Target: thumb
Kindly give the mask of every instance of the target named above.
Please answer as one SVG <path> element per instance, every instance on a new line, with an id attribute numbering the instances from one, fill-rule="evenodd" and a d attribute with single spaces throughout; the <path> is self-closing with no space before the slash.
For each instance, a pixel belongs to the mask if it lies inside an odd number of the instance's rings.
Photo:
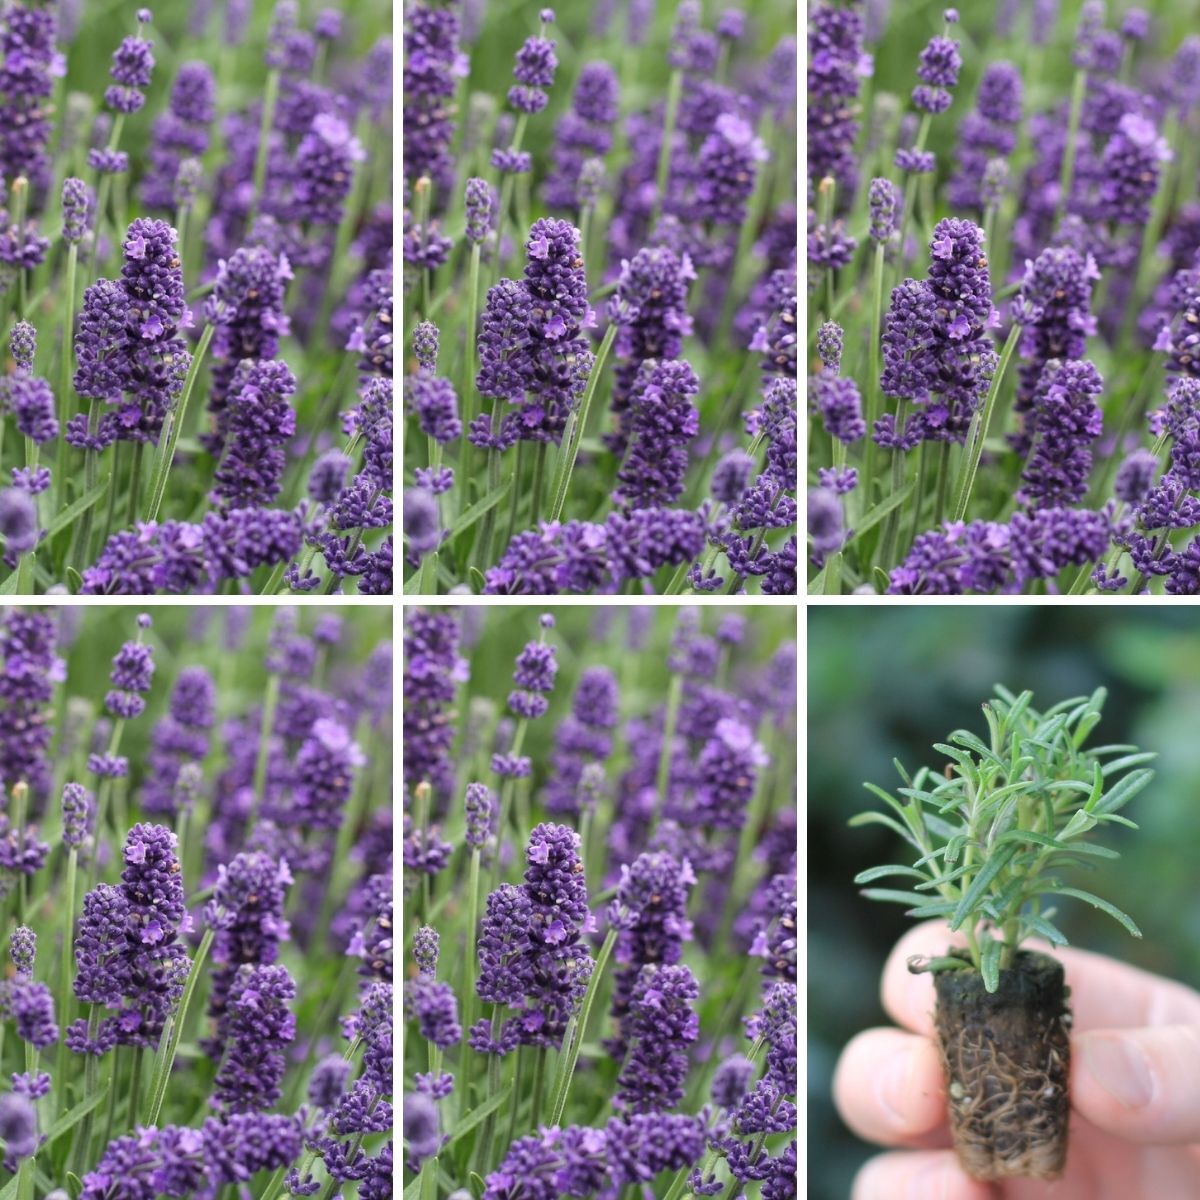
<path id="1" fill-rule="evenodd" d="M 1158 1144 L 1200 1142 L 1200 1025 L 1178 1025 L 1139 1029 L 1095 1030 L 1076 1035 L 1072 1040 L 1072 1103 L 1077 1112 L 1099 1128 L 1130 1142 Z"/>

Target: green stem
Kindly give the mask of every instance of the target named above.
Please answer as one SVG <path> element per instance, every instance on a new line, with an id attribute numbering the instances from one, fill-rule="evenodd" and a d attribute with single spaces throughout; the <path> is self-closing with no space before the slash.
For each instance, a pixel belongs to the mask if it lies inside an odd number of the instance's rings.
<path id="1" fill-rule="evenodd" d="M 656 795 L 655 824 L 661 819 L 669 787 L 671 762 L 676 728 L 682 701 L 683 678 L 681 673 L 677 671 L 672 673 L 669 686 L 662 740 L 656 772 L 655 791 Z"/>
<path id="2" fill-rule="evenodd" d="M 157 521 L 165 493 L 167 481 L 183 426 L 188 404 L 202 363 L 214 333 L 215 326 L 211 323 L 204 330 L 192 359 L 181 396 L 175 409 L 167 416 L 167 426 L 160 435 L 159 453 L 149 507 L 146 518 L 148 522 Z"/>
<path id="3" fill-rule="evenodd" d="M 253 227 L 264 190 L 269 153 L 270 139 L 278 97 L 280 82 L 280 68 L 273 68 L 268 72 L 265 90 L 253 176 L 254 190 L 251 208 L 245 223 L 245 232 L 249 233 Z"/>
<path id="4" fill-rule="evenodd" d="M 552 522 L 560 519 L 564 508 L 570 481 L 593 398 L 602 368 L 616 336 L 617 326 L 610 323 L 593 362 L 580 408 L 571 414 L 563 440 L 563 450 L 560 460 L 560 467 L 555 488 L 555 497 L 549 518 Z"/>
<path id="5" fill-rule="evenodd" d="M 882 537 L 879 561 L 886 571 L 895 565 L 894 557 L 895 545 L 899 527 L 900 510 L 898 505 L 889 513 Z M 891 495 L 896 493 L 903 484 L 908 455 L 901 447 L 897 446 L 892 449 Z M 903 431 L 907 400 L 901 396 L 897 402 L 894 431 L 898 439 Z"/>
<path id="6" fill-rule="evenodd" d="M 929 456 L 929 442 L 923 439 L 918 456 L 917 472 L 911 500 L 909 534 L 903 545 L 899 557 L 904 557 L 920 531 L 920 520 Z"/>
<path id="7" fill-rule="evenodd" d="M 864 508 L 869 508 L 873 503 L 873 487 L 878 449 L 872 435 L 875 423 L 879 416 L 880 400 L 881 353 L 880 348 L 885 252 L 884 243 L 878 243 L 875 247 L 873 264 L 872 287 L 870 295 L 871 313 L 869 356 L 870 363 L 867 393 L 867 436 L 862 493 Z"/>
<path id="8" fill-rule="evenodd" d="M 950 444 L 947 440 L 940 445 L 937 471 L 938 475 L 934 516 L 932 528 L 939 528 L 943 520 L 950 473 L 949 467 L 950 451 Z"/>
<path id="9" fill-rule="evenodd" d="M 468 879 L 466 940 L 464 966 L 464 985 L 462 993 L 462 1029 L 469 1030 L 474 1023 L 476 1010 L 476 943 L 479 903 L 479 887 L 481 852 L 479 847 L 472 846 Z M 459 1075 L 458 1086 L 462 1105 L 469 1108 L 472 1066 L 474 1061 L 474 1053 L 464 1040 L 459 1061 Z"/>
<path id="10" fill-rule="evenodd" d="M 248 823 L 248 827 L 253 827 L 264 800 L 271 741 L 276 712 L 278 707 L 281 683 L 279 673 L 269 673 L 261 721 L 260 739 L 256 759 L 254 775 L 254 794 L 253 807 Z"/>
<path id="11" fill-rule="evenodd" d="M 164 1031 L 160 1046 L 154 1084 L 143 1124 L 147 1126 L 156 1126 L 160 1116 L 168 1084 L 189 1008 L 214 936 L 214 931 L 211 927 L 206 929 L 191 965 L 177 1009 Z"/>
<path id="12" fill-rule="evenodd" d="M 58 411 L 60 434 L 57 445 L 54 486 L 55 512 L 60 511 L 64 502 L 67 445 L 64 434 L 67 422 L 70 416 L 68 398 L 70 394 L 72 374 L 75 285 L 78 256 L 78 243 L 73 243 L 68 246 L 64 300 L 63 340 L 60 364 Z"/>
<path id="13" fill-rule="evenodd" d="M 522 441 L 517 444 L 517 451 L 514 462 L 509 501 L 509 511 L 504 544 L 510 544 L 516 530 L 517 517 L 522 490 L 520 486 L 522 475 L 523 460 L 526 442 Z"/>
<path id="14" fill-rule="evenodd" d="M 1022 327 L 1014 323 L 1003 348 L 982 409 L 975 414 L 967 442 L 967 455 L 953 517 L 955 521 L 963 520 L 968 507 L 983 449 L 1001 385 L 1021 334 Z"/>
<path id="15" fill-rule="evenodd" d="M 545 466 L 547 454 L 547 442 L 539 442 L 535 457 L 534 472 L 531 496 L 531 507 L 529 527 L 535 530 L 538 526 L 543 495 L 545 476 Z"/>
<path id="16" fill-rule="evenodd" d="M 64 893 L 66 900 L 66 923 L 63 933 L 60 956 L 59 996 L 57 1010 L 61 1028 L 65 1029 L 70 1024 L 72 1017 L 72 983 L 73 939 L 78 858 L 78 848 L 72 845 L 68 850 Z M 65 1038 L 60 1038 L 56 1051 L 55 1078 L 60 1098 L 60 1108 L 65 1110 L 66 1106 L 62 1101 L 66 1094 L 66 1049 Z"/>
<path id="17" fill-rule="evenodd" d="M 1056 226 L 1060 224 L 1067 211 L 1074 177 L 1077 153 L 1079 128 L 1088 75 L 1086 70 L 1078 69 L 1075 74 L 1072 87 L 1066 146 L 1061 168 L 1059 185 L 1060 189 L 1055 221 Z"/>
<path id="18" fill-rule="evenodd" d="M 86 510 L 76 531 L 76 540 L 72 557 L 76 570 L 81 571 L 88 561 L 88 551 L 92 528 L 95 505 L 91 505 Z M 89 495 L 96 485 L 99 467 L 98 457 L 99 451 L 88 449 L 84 451 L 84 492 Z M 98 429 L 100 401 L 94 397 L 89 401 L 88 433 L 94 437 Z"/>
<path id="19" fill-rule="evenodd" d="M 617 930 L 610 928 L 599 952 L 581 1006 L 569 1049 L 565 1051 L 560 1069 L 555 1098 L 549 1125 L 558 1127 L 561 1123 L 580 1050 L 586 1036 L 589 1016 L 597 994 L 604 970 L 616 940 Z"/>
<path id="20" fill-rule="evenodd" d="M 663 132 L 656 172 L 655 199 L 648 231 L 653 233 L 657 226 L 662 210 L 670 175 L 670 160 L 682 90 L 683 72 L 679 67 L 672 71 L 669 79 Z"/>
<path id="21" fill-rule="evenodd" d="M 471 423 L 478 413 L 475 383 L 475 350 L 481 247 L 481 243 L 473 243 L 470 254 L 466 308 L 465 341 L 460 389 L 463 412 L 457 484 L 459 514 L 470 506 L 470 483 L 473 473 L 474 448 L 468 438 Z"/>

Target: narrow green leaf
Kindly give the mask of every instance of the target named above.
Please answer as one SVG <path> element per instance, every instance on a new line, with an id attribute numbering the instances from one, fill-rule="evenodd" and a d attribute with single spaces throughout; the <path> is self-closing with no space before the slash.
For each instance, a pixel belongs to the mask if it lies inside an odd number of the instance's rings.
<path id="1" fill-rule="evenodd" d="M 883 824 L 891 829 L 919 850 L 921 847 L 917 844 L 908 830 L 898 822 L 885 814 L 872 811 L 857 814 L 849 820 L 848 824 L 853 827 L 857 827 L 872 823 Z"/>
<path id="2" fill-rule="evenodd" d="M 1000 960 L 1003 943 L 997 939 L 988 937 L 982 947 L 980 968 L 985 988 L 988 993 L 994 993 L 998 988 L 999 982 Z"/>
<path id="3" fill-rule="evenodd" d="M 861 891 L 863 896 L 870 899 L 904 904 L 922 906 L 929 903 L 928 898 L 917 893 L 891 889 L 873 888 L 868 888 Z"/>
<path id="4" fill-rule="evenodd" d="M 1132 829 L 1137 830 L 1139 827 L 1135 822 L 1121 815 L 1109 813 L 1095 816 L 1098 822 L 1115 822 Z"/>
<path id="5" fill-rule="evenodd" d="M 1143 768 L 1132 772 L 1120 780 L 1110 789 L 1105 794 L 1093 810 L 1098 814 L 1115 812 L 1119 810 L 1150 783 L 1154 776 L 1154 771 Z"/>
<path id="6" fill-rule="evenodd" d="M 1030 929 L 1039 934 L 1054 945 L 1064 946 L 1069 945 L 1068 939 L 1057 927 L 1044 916 L 1034 915 L 1028 915 L 1024 920 Z"/>
<path id="7" fill-rule="evenodd" d="M 954 908 L 954 901 L 929 901 L 921 905 L 912 908 L 906 911 L 906 915 L 916 919 L 926 919 L 949 916 Z"/>
<path id="8" fill-rule="evenodd" d="M 870 868 L 859 873 L 854 878 L 854 883 L 859 884 L 869 883 L 878 878 L 890 875 L 904 875 L 926 880 L 930 878 L 926 873 L 911 867 L 900 865 L 884 865 Z"/>
<path id="9" fill-rule="evenodd" d="M 873 784 L 867 782 L 864 786 L 875 795 L 889 805 L 900 817 L 912 835 L 907 839 L 919 849 L 923 849 L 922 841 L 924 829 L 915 805 L 907 806 L 903 805 L 887 792 Z"/>
<path id="10" fill-rule="evenodd" d="M 65 573 L 67 584 L 70 594 L 74 595 L 79 593 L 82 586 L 82 578 L 79 572 L 75 568 L 68 566 Z"/>
<path id="11" fill-rule="evenodd" d="M 19 576 L 19 570 L 13 569 L 5 580 L 0 585 L 0 594 L 7 595 L 16 594 L 18 586 Z M 0 1192 L 0 1198 L 4 1193 Z"/>
<path id="12" fill-rule="evenodd" d="M 958 879 L 972 868 L 966 863 L 953 870 L 929 880 L 925 883 L 916 885 L 916 891 L 926 891 L 942 887 Z"/>
<path id="13" fill-rule="evenodd" d="M 100 500 L 108 490 L 108 481 L 95 485 L 91 491 L 80 497 L 61 512 L 51 521 L 46 530 L 46 535 L 48 539 L 53 537 L 61 530 L 69 526 L 84 512 Z"/>
<path id="14" fill-rule="evenodd" d="M 506 1101 L 513 1088 L 514 1083 L 510 1082 L 494 1095 L 473 1110 L 457 1123 L 447 1145 L 452 1146 L 478 1125 Z"/>
<path id="15" fill-rule="evenodd" d="M 477 568 L 472 566 L 468 570 L 468 576 L 470 581 L 473 594 L 481 594 L 486 585 L 486 580 L 483 574 Z"/>
<path id="16" fill-rule="evenodd" d="M 967 836 L 964 834 L 957 834 L 951 837 L 946 846 L 944 858 L 947 864 L 956 863 L 967 842 Z"/>
<path id="17" fill-rule="evenodd" d="M 984 742 L 975 735 L 965 730 L 959 730 L 950 735 L 950 741 L 960 744 L 975 752 L 979 756 L 994 763 L 999 767 L 1004 765 L 1001 761 Z"/>
<path id="18" fill-rule="evenodd" d="M 1106 777 L 1122 769 L 1135 766 L 1155 760 L 1159 756 L 1154 752 L 1142 752 L 1129 754 L 1106 763 L 1101 770 L 1102 775 Z"/>
<path id="19" fill-rule="evenodd" d="M 892 762 L 897 772 L 906 785 L 911 786 L 913 782 L 908 773 L 903 766 L 898 758 L 893 758 Z"/>
<path id="20" fill-rule="evenodd" d="M 915 485 L 915 480 L 910 480 L 886 499 L 880 502 L 857 523 L 852 535 L 845 545 L 851 545 L 877 524 L 893 510 L 907 500 Z"/>
<path id="21" fill-rule="evenodd" d="M 1015 847 L 1007 847 L 994 853 L 984 864 L 960 900 L 950 924 L 952 930 L 958 930 L 967 916 L 979 902 L 993 882 L 1007 866 L 1015 851 Z"/>
<path id="22" fill-rule="evenodd" d="M 46 1136 L 46 1145 L 51 1144 L 75 1127 L 88 1113 L 97 1107 L 107 1099 L 111 1081 L 111 1076 L 104 1083 L 95 1095 L 82 1101 L 62 1117 L 51 1127 Z"/>
<path id="23" fill-rule="evenodd" d="M 1125 927 L 1134 937 L 1142 938 L 1141 932 L 1132 919 L 1109 902 L 1089 892 L 1079 889 L 1059 886 L 1053 889 L 1053 895 L 1067 895 L 1081 899 L 1111 916 Z"/>

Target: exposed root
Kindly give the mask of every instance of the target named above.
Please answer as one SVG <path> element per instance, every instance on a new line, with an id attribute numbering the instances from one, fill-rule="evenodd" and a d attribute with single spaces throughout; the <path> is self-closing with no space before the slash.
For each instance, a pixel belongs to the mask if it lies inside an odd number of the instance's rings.
<path id="1" fill-rule="evenodd" d="M 1067 1144 L 1069 1045 L 1061 966 L 1044 956 L 1021 954 L 1014 970 L 1002 972 L 1000 990 L 988 996 L 977 974 L 956 972 L 935 976 L 938 995 L 936 1019 L 955 1146 L 964 1168 L 975 1178 L 986 1181 L 1013 1177 L 1054 1178 L 1064 1170 Z"/>

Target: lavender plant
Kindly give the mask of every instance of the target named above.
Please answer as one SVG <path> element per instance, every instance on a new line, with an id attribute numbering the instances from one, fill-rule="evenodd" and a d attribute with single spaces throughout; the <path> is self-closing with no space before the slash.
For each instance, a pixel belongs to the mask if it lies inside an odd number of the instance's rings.
<path id="1" fill-rule="evenodd" d="M 218 14 L 210 2 L 108 12 L 59 0 L 5 0 L 0 6 L 0 480 L 0 594 L 391 592 L 391 38 L 387 5 L 358 5 L 349 17 L 327 8 L 306 28 L 295 0 L 236 2 Z"/>
<path id="2" fill-rule="evenodd" d="M 756 609 L 753 617 L 711 610 L 563 609 L 536 622 L 530 609 L 407 609 L 405 617 L 405 937 L 413 958 L 405 986 L 405 1186 L 429 1198 L 471 1189 L 492 1200 L 566 1195 L 612 1197 L 628 1189 L 671 1199 L 755 1190 L 768 1199 L 796 1196 L 796 862 L 794 784 L 795 650 L 792 619 L 780 610 Z"/>
<path id="3" fill-rule="evenodd" d="M 488 594 L 647 592 L 795 593 L 796 289 L 794 159 L 795 66 L 794 7 L 724 12 L 714 29 L 704 28 L 698 0 L 610 5 L 561 12 L 533 7 L 409 4 L 405 22 L 405 260 L 406 416 L 404 530 L 408 594 L 435 594 L 460 589 Z"/>
<path id="4" fill-rule="evenodd" d="M 353 1195 L 369 1200 L 392 1196 L 392 880 L 389 752 L 391 653 L 387 624 L 364 608 L 354 620 L 318 610 L 300 626 L 292 611 L 209 610 L 195 618 L 177 608 L 139 617 L 129 608 L 8 609 L 0 613 L 0 784 L 0 895 L 11 967 L 0 982 L 1 1187 L 16 1200 L 68 1195 L 88 1200 L 153 1200 L 158 1197 Z"/>
<path id="5" fill-rule="evenodd" d="M 1200 588 L 1197 479 L 1189 467 L 1198 422 L 1193 337 L 1200 210 L 1197 204 L 1197 40 L 1189 22 L 1170 7 L 1107 14 L 1101 0 L 1078 5 L 984 3 L 946 11 L 940 21 L 911 5 L 815 4 L 809 22 L 809 402 L 809 590 L 825 594 L 1157 593 L 1192 595 Z"/>
<path id="6" fill-rule="evenodd" d="M 1134 921 L 1107 900 L 1065 881 L 1063 872 L 1114 861 L 1120 854 L 1088 838 L 1105 825 L 1137 826 L 1119 811 L 1150 783 L 1154 772 L 1143 765 L 1155 756 L 1128 745 L 1087 746 L 1088 737 L 1101 719 L 1106 690 L 1065 700 L 1040 713 L 1029 691 L 1015 695 L 1001 687 L 984 707 L 988 739 L 960 729 L 934 748 L 949 760 L 944 773 L 923 767 L 910 776 L 898 762 L 901 800 L 873 784 L 866 785 L 891 811 L 860 813 L 850 824 L 880 823 L 899 833 L 918 856 L 912 863 L 872 867 L 855 877 L 859 884 L 897 875 L 915 881 L 908 889 L 866 888 L 864 896 L 903 904 L 913 918 L 943 918 L 965 937 L 966 947 L 929 960 L 910 960 L 910 972 L 934 971 L 938 999 L 937 1024 L 956 1148 L 968 1173 L 984 1181 L 1026 1175 L 1052 1179 L 1062 1172 L 1067 1152 L 1069 1012 L 1061 965 L 1050 956 L 1023 947 L 1034 937 L 1060 947 L 1068 940 L 1054 919 L 1056 897 L 1079 899 L 1110 915 L 1136 937 L 1142 936 Z M 987 1097 L 1002 1095 L 1006 1103 L 989 1103 Z"/>

